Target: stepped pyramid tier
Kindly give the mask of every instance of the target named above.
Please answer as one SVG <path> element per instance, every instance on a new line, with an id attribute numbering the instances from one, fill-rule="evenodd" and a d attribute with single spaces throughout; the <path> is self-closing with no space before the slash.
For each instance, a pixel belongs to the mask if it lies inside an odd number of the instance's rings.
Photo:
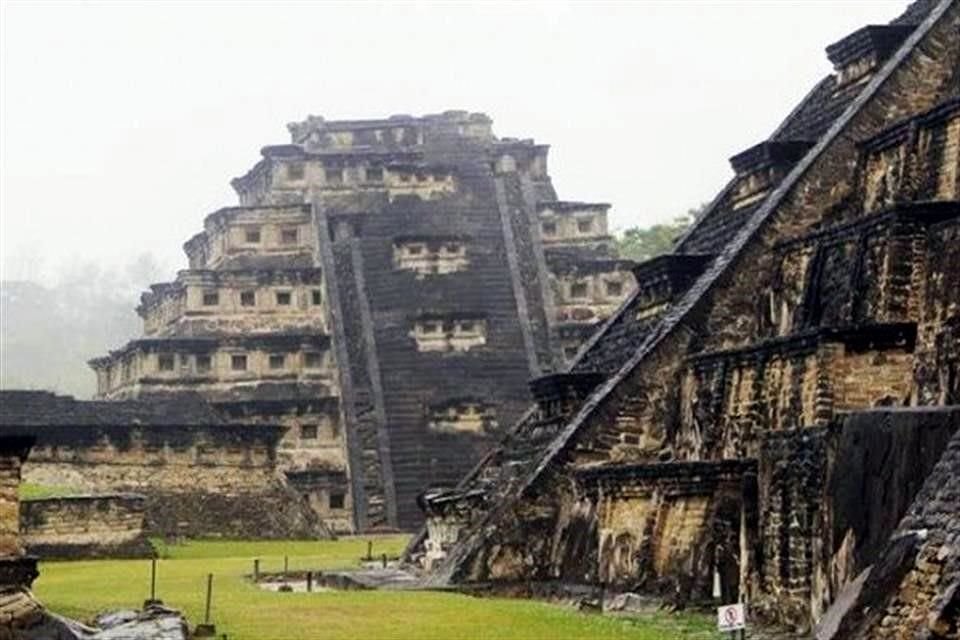
<path id="1" fill-rule="evenodd" d="M 427 525 L 408 548 L 407 558 L 431 586 L 476 582 L 508 589 L 543 582 L 647 592 L 683 602 L 747 603 L 751 621 L 768 620 L 809 632 L 839 595 L 871 564 L 876 571 L 828 622 L 864 638 L 957 638 L 957 576 L 956 435 L 960 427 L 960 38 L 960 0 L 918 0 L 892 23 L 859 30 L 827 49 L 836 72 L 818 83 L 769 138 L 732 157 L 734 176 L 670 253 L 632 267 L 637 287 L 580 349 L 567 369 L 533 380 L 535 402 L 455 488 L 423 495 Z"/>
<path id="2" fill-rule="evenodd" d="M 634 286 L 631 262 L 617 259 L 606 223 L 609 205 L 559 201 L 546 168 L 548 147 L 527 139 L 497 138 L 486 114 L 451 111 L 422 117 L 397 116 L 376 120 L 327 120 L 316 115 L 289 125 L 291 143 L 264 147 L 259 162 L 232 183 L 240 202 L 207 215 L 202 230 L 183 244 L 189 268 L 144 293 L 137 310 L 143 321 L 143 337 L 90 362 L 98 377 L 99 398 L 119 400 L 198 392 L 233 423 L 278 423 L 287 427 L 278 454 L 286 479 L 329 526 L 341 531 L 415 527 L 423 521 L 415 499 L 424 489 L 448 486 L 483 454 L 530 402 L 526 379 L 556 371 L 588 335 L 628 297 Z"/>
<path id="3" fill-rule="evenodd" d="M 565 360 L 571 360 L 585 341 L 627 298 L 636 286 L 632 271 L 635 262 L 617 257 L 614 239 L 609 233 L 608 222 L 609 204 L 562 201 L 543 201 L 538 203 L 537 209 L 549 277 L 553 305 L 552 316 L 558 341 Z"/>

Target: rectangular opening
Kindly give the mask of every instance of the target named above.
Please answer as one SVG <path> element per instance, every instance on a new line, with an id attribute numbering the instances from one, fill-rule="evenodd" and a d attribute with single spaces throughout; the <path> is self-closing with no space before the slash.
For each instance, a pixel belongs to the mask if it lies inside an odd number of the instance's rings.
<path id="1" fill-rule="evenodd" d="M 591 232 L 593 224 L 591 219 L 582 219 L 577 221 L 577 228 L 579 233 L 584 234 Z"/>
<path id="2" fill-rule="evenodd" d="M 244 354 L 235 354 L 231 356 L 231 369 L 234 371 L 245 371 L 247 368 L 247 356 Z"/>
<path id="3" fill-rule="evenodd" d="M 366 178 L 368 182 L 382 182 L 384 177 L 383 171 L 382 167 L 368 167 L 366 170 Z"/>
<path id="4" fill-rule="evenodd" d="M 292 300 L 292 296 L 290 292 L 276 292 L 276 302 L 278 306 L 287 306 L 291 305 Z"/>
<path id="5" fill-rule="evenodd" d="M 246 291 L 241 291 L 240 298 L 241 306 L 250 307 L 255 306 L 256 300 L 255 291 L 250 290 Z"/>
<path id="6" fill-rule="evenodd" d="M 619 281 L 606 281 L 606 291 L 608 296 L 621 296 L 623 289 L 623 283 Z"/>
<path id="7" fill-rule="evenodd" d="M 261 233 L 259 227 L 247 227 L 245 230 L 245 242 L 253 244 L 260 243 L 261 239 Z"/>
<path id="8" fill-rule="evenodd" d="M 311 302 L 314 306 L 318 306 L 322 304 L 323 297 L 322 295 L 322 291 L 318 289 L 311 290 Z"/>
<path id="9" fill-rule="evenodd" d="M 430 275 L 455 273 L 467 269 L 469 264 L 467 253 L 466 243 L 448 238 L 438 237 L 434 240 L 396 240 L 394 246 L 394 268 L 410 270 L 415 272 L 418 277 Z"/>
<path id="10" fill-rule="evenodd" d="M 281 235 L 280 240 L 282 245 L 293 245 L 297 244 L 298 240 L 298 228 L 285 228 L 281 230 Z"/>
<path id="11" fill-rule="evenodd" d="M 418 351 L 466 351 L 486 344 L 486 320 L 479 318 L 451 318 L 445 319 L 432 318 L 416 320 L 410 335 L 416 342 Z"/>
<path id="12" fill-rule="evenodd" d="M 204 292 L 202 298 L 203 306 L 217 306 L 219 303 L 219 296 L 218 292 Z"/>
<path id="13" fill-rule="evenodd" d="M 302 440 L 314 440 L 318 438 L 318 426 L 315 424 L 303 424 L 300 429 L 300 436 Z"/>
<path id="14" fill-rule="evenodd" d="M 588 287 L 586 282 L 576 282 L 571 284 L 570 289 L 570 298 L 580 299 L 588 297 Z"/>
<path id="15" fill-rule="evenodd" d="M 325 175 L 326 183 L 336 185 L 343 184 L 344 180 L 344 173 L 342 168 L 327 168 L 325 171 Z"/>
<path id="16" fill-rule="evenodd" d="M 199 373 L 207 373 L 211 370 L 212 366 L 211 355 L 196 355 L 196 371 Z"/>
<path id="17" fill-rule="evenodd" d="M 543 235 L 548 236 L 552 236 L 556 235 L 557 231 L 557 227 L 555 222 L 543 222 L 541 226 Z"/>
<path id="18" fill-rule="evenodd" d="M 322 355 L 318 352 L 306 352 L 304 355 L 304 362 L 305 368 L 310 369 L 319 369 L 322 365 Z"/>
<path id="19" fill-rule="evenodd" d="M 329 509 L 343 509 L 345 504 L 345 494 L 339 492 L 335 493 L 331 493 L 329 496 Z"/>
<path id="20" fill-rule="evenodd" d="M 158 354 L 158 367 L 160 371 L 173 371 L 175 367 L 175 360 L 174 355 L 170 354 Z"/>
<path id="21" fill-rule="evenodd" d="M 272 370 L 276 370 L 283 369 L 285 365 L 285 356 L 282 354 L 271 354 L 269 357 L 269 368 Z"/>
<path id="22" fill-rule="evenodd" d="M 481 433 L 493 431 L 497 428 L 497 422 L 494 410 L 490 407 L 477 400 L 470 400 L 453 403 L 449 405 L 433 408 L 430 416 L 429 427 L 436 431 L 452 433 Z"/>
<path id="23" fill-rule="evenodd" d="M 304 178 L 305 172 L 304 164 L 301 162 L 293 162 L 286 165 L 286 175 L 289 180 L 300 180 Z"/>

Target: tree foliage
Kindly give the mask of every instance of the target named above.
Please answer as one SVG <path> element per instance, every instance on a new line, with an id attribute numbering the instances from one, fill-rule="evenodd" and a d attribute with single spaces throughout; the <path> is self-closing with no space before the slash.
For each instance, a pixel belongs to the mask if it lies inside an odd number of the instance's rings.
<path id="1" fill-rule="evenodd" d="M 106 354 L 108 350 L 117 348 L 141 332 L 141 323 L 134 310 L 138 293 L 169 271 L 150 254 L 145 254 L 123 267 L 106 267 L 91 260 L 77 259 L 63 266 L 55 285 L 22 280 L 0 280 L 0 389 L 45 389 L 87 398 L 95 392 L 95 376 L 86 363 L 88 359 Z"/>
<path id="2" fill-rule="evenodd" d="M 697 219 L 707 210 L 708 202 L 697 207 L 689 209 L 685 214 L 675 217 L 670 223 L 660 223 L 647 227 L 631 227 L 626 229 L 617 237 L 617 249 L 620 257 L 637 261 L 644 261 L 665 253 L 672 251 L 675 242 L 690 226 Z"/>

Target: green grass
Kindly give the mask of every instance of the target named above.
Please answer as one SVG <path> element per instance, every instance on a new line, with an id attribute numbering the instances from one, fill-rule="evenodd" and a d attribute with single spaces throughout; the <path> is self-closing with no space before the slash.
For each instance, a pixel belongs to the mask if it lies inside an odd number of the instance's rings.
<path id="1" fill-rule="evenodd" d="M 157 595 L 169 605 L 185 611 L 192 625 L 201 622 L 206 573 L 215 573 L 213 616 L 219 634 L 226 632 L 231 640 L 394 639 L 438 640 L 443 639 L 532 639 L 589 638 L 645 640 L 682 638 L 715 639 L 710 620 L 703 616 L 659 614 L 639 619 L 605 617 L 534 601 L 482 598 L 443 592 L 340 591 L 316 593 L 274 593 L 261 590 L 242 577 L 252 571 L 252 558 L 260 558 L 262 572 L 282 570 L 284 554 L 289 557 L 289 569 L 329 569 L 354 567 L 366 552 L 368 539 L 374 540 L 373 554 L 398 555 L 407 541 L 405 536 L 383 536 L 372 538 L 348 538 L 335 541 L 256 542 L 236 541 L 205 541 L 173 546 L 161 545 Z M 34 592 L 51 610 L 86 621 L 103 609 L 138 607 L 149 594 L 149 561 L 101 561 L 43 562 Z"/>
<path id="2" fill-rule="evenodd" d="M 31 483 L 22 483 L 19 487 L 19 500 L 24 501 L 37 500 L 41 499 L 74 495 L 82 493 L 82 491 L 74 487 L 62 485 L 46 485 Z"/>

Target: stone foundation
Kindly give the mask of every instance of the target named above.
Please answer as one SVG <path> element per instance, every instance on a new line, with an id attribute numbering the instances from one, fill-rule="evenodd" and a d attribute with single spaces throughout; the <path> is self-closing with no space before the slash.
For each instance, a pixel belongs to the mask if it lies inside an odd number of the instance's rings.
<path id="1" fill-rule="evenodd" d="M 48 426 L 32 428 L 38 440 L 23 468 L 25 481 L 48 486 L 67 486 L 91 493 L 142 493 L 145 512 L 145 531 L 150 535 L 207 537 L 268 538 L 308 538 L 331 535 L 300 494 L 293 492 L 277 467 L 277 444 L 284 429 L 266 425 L 212 424 L 188 426 L 124 425 L 73 427 Z M 121 413 L 137 403 L 110 402 L 98 404 Z"/>
<path id="2" fill-rule="evenodd" d="M 21 503 L 20 526 L 24 545 L 28 553 L 45 559 L 56 558 L 68 559 L 109 557 L 116 558 L 150 557 L 154 552 L 145 534 L 146 518 L 146 497 L 136 494 L 113 494 L 58 497 L 25 501 Z"/>

